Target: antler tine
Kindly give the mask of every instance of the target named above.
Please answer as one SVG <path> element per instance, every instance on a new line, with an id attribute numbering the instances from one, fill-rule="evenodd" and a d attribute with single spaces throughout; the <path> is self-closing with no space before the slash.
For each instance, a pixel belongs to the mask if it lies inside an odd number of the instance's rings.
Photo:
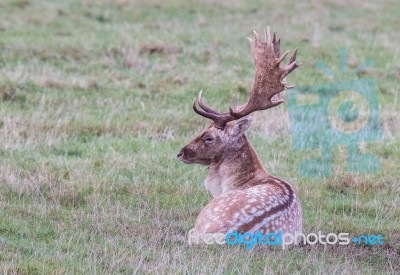
<path id="1" fill-rule="evenodd" d="M 202 99 L 202 89 L 199 93 L 197 100 L 199 106 L 205 111 L 212 114 L 218 115 L 218 113 L 217 112 L 213 110 L 204 103 Z"/>
<path id="2" fill-rule="evenodd" d="M 274 53 L 276 58 L 279 58 L 280 54 L 280 39 L 276 40 L 276 34 L 274 31 L 273 36 L 272 44 L 273 42 Z"/>
<path id="3" fill-rule="evenodd" d="M 289 72 L 290 70 L 290 73 L 297 64 L 296 65 L 296 61 L 294 61 L 286 65 L 283 69 L 285 72 Z"/>
<path id="4" fill-rule="evenodd" d="M 297 50 L 299 49 L 296 48 L 293 53 L 291 57 L 290 58 L 289 64 L 296 60 Z"/>
<path id="5" fill-rule="evenodd" d="M 237 107 L 237 101 L 235 96 L 233 93 L 231 106 L 229 106 L 229 111 L 232 116 L 234 116 L 236 107 Z"/>
<path id="6" fill-rule="evenodd" d="M 271 39 L 270 33 L 270 29 L 268 25 L 267 27 L 268 28 L 264 30 L 265 42 L 270 43 Z"/>
<path id="7" fill-rule="evenodd" d="M 253 32 L 255 36 L 255 39 L 256 41 L 260 39 L 259 38 L 257 32 L 254 30 Z"/>
<path id="8" fill-rule="evenodd" d="M 194 98 L 193 104 L 192 106 L 194 111 L 198 114 L 202 116 L 210 119 L 213 120 L 216 118 L 214 114 L 211 114 L 206 112 L 202 110 L 197 108 L 196 102 L 196 98 Z"/>
<path id="9" fill-rule="evenodd" d="M 288 50 L 280 57 L 279 58 L 276 63 L 276 66 L 280 66 L 279 65 L 285 58 L 290 51 Z"/>
<path id="10" fill-rule="evenodd" d="M 303 64 L 301 63 L 297 64 L 295 59 L 294 61 L 287 65 L 283 68 L 284 72 L 281 77 L 281 81 L 282 81 L 284 77 L 285 77 L 297 68 L 301 66 Z"/>
<path id="11" fill-rule="evenodd" d="M 197 103 L 196 105 L 196 98 L 194 98 L 193 104 L 192 106 L 194 111 L 198 114 L 202 116 L 210 119 L 214 121 L 215 126 L 222 129 L 224 128 L 226 123 L 235 119 L 234 117 L 230 115 L 231 114 L 227 112 L 221 113 L 219 113 L 213 110 L 204 103 L 201 96 L 202 95 L 202 91 L 200 91 L 198 96 L 197 99 Z M 201 109 L 200 110 L 197 106 L 197 105 L 198 104 Z"/>

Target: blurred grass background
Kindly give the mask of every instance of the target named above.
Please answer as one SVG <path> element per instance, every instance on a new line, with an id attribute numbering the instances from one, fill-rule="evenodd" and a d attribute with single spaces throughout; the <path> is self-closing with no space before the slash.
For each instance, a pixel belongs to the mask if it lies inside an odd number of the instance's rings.
<path id="1" fill-rule="evenodd" d="M 285 273 L 297 271 L 304 273 L 394 273 L 400 269 L 400 168 L 400 126 L 399 80 L 400 5 L 395 0 L 373 1 L 204 1 L 80 0 L 60 1 L 2 0 L 0 7 L 0 273 L 114 273 L 155 272 L 240 273 L 244 272 Z M 297 167 L 301 160 L 317 155 L 317 151 L 294 151 L 291 147 L 287 108 L 284 104 L 271 110 L 256 114 L 249 136 L 269 172 L 292 182 L 297 189 L 302 203 L 305 232 L 348 232 L 356 234 L 382 234 L 386 245 L 380 247 L 364 246 L 333 247 L 311 246 L 284 250 L 255 248 L 248 252 L 243 247 L 211 246 L 187 246 L 185 234 L 193 227 L 196 216 L 211 198 L 202 184 L 207 172 L 204 167 L 184 165 L 176 160 L 175 153 L 210 122 L 192 112 L 191 102 L 200 89 L 209 104 L 220 110 L 227 110 L 231 95 L 235 93 L 241 103 L 245 100 L 254 75 L 249 43 L 245 38 L 255 30 L 261 32 L 268 24 L 282 39 L 282 50 L 299 48 L 298 59 L 304 66 L 288 77 L 289 83 L 302 86 L 331 82 L 314 67 L 318 59 L 335 71 L 339 70 L 337 53 L 340 48 L 347 48 L 349 70 L 354 69 L 368 57 L 374 64 L 363 75 L 377 80 L 383 136 L 381 141 L 366 144 L 364 150 L 379 157 L 382 169 L 377 174 L 349 174 L 345 172 L 346 147 L 337 147 L 334 152 L 334 175 L 329 178 L 310 179 L 298 177 Z"/>

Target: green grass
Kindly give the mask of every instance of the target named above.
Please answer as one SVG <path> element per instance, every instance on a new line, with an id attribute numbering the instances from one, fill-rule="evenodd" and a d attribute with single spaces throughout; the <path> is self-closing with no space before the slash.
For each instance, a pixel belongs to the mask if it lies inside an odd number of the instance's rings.
<path id="1" fill-rule="evenodd" d="M 299 271 L 303 273 L 394 273 L 400 269 L 400 170 L 398 164 L 400 160 L 400 104 L 398 99 L 400 68 L 399 50 L 400 34 L 398 30 L 400 7 L 396 1 L 315 1 L 311 3 L 287 1 L 207 1 L 203 4 L 178 0 L 166 1 L 62 1 L 4 0 L 0 5 L 0 273 L 130 273 L 134 272 L 259 273 L 285 273 Z M 324 179 L 300 178 L 297 173 L 298 163 L 317 151 L 294 151 L 291 146 L 287 105 L 256 114 L 249 136 L 269 172 L 292 182 L 298 190 L 302 205 L 305 231 L 348 232 L 359 234 L 379 233 L 384 236 L 385 245 L 378 247 L 354 246 L 341 247 L 305 246 L 284 250 L 255 248 L 248 252 L 244 247 L 212 246 L 188 246 L 185 235 L 193 227 L 196 216 L 211 198 L 202 184 L 207 172 L 204 167 L 184 165 L 176 160 L 176 152 L 209 123 L 192 112 L 191 102 L 201 88 L 208 103 L 220 110 L 227 110 L 232 92 L 243 102 L 254 77 L 248 37 L 254 29 L 260 32 L 268 24 L 282 39 L 282 49 L 299 48 L 298 60 L 305 65 L 289 77 L 289 82 L 298 86 L 312 85 L 331 81 L 315 69 L 316 60 L 321 60 L 334 70 L 338 69 L 338 49 L 348 48 L 350 69 L 370 58 L 374 63 L 364 76 L 377 79 L 383 140 L 367 144 L 365 151 L 380 157 L 382 170 L 375 174 L 349 174 L 344 171 L 345 147 L 334 148 L 334 176 Z M 153 45 L 159 45 L 158 52 L 148 53 Z"/>

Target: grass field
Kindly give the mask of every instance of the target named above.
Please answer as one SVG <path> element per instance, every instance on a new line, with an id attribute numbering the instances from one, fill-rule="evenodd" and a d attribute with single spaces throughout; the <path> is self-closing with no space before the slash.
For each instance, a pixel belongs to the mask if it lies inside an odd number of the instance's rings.
<path id="1" fill-rule="evenodd" d="M 50 273 L 132 273 L 136 272 L 259 273 L 395 273 L 400 271 L 400 110 L 399 5 L 397 1 L 248 1 L 169 1 L 137 0 L 61 1 L 3 0 L 0 4 L 0 274 Z M 201 88 L 209 104 L 220 110 L 227 110 L 231 95 L 235 93 L 241 102 L 245 100 L 254 75 L 249 43 L 245 38 L 255 30 L 261 32 L 267 24 L 278 33 L 284 50 L 299 47 L 298 60 L 305 65 L 287 78 L 289 82 L 298 86 L 331 82 L 314 67 L 318 59 L 334 70 L 338 69 L 338 49 L 347 48 L 349 55 L 348 68 L 353 69 L 369 57 L 374 63 L 363 75 L 377 80 L 383 136 L 381 140 L 366 144 L 364 150 L 379 157 L 382 169 L 376 174 L 350 174 L 343 170 L 347 147 L 334 148 L 334 176 L 327 178 L 305 178 L 297 176 L 298 163 L 316 152 L 292 150 L 287 104 L 255 115 L 249 136 L 269 172 L 292 182 L 297 189 L 302 203 L 305 232 L 347 232 L 361 234 L 381 234 L 386 244 L 382 246 L 315 246 L 293 247 L 287 250 L 220 246 L 188 246 L 185 235 L 193 227 L 196 216 L 211 198 L 203 185 L 207 172 L 204 167 L 184 165 L 176 160 L 177 151 L 209 123 L 191 110 L 192 100 Z"/>

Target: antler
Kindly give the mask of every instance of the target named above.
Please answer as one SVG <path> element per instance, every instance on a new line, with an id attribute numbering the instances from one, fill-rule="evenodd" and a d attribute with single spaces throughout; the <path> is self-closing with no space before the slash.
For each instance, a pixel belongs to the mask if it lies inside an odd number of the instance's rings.
<path id="1" fill-rule="evenodd" d="M 279 93 L 294 86 L 288 86 L 284 79 L 290 73 L 301 65 L 296 63 L 297 48 L 293 53 L 287 65 L 282 68 L 281 69 L 280 64 L 285 58 L 289 52 L 288 50 L 280 56 L 280 38 L 278 41 L 274 32 L 272 42 L 270 35 L 269 27 L 264 31 L 265 37 L 265 41 L 260 40 L 256 32 L 254 32 L 255 36 L 254 40 L 249 38 L 251 44 L 253 57 L 255 65 L 255 78 L 249 100 L 246 104 L 236 107 L 234 106 L 230 108 L 230 114 L 235 117 L 238 118 L 245 116 L 255 111 L 267 109 L 278 105 L 284 102 Z"/>
<path id="2" fill-rule="evenodd" d="M 193 104 L 193 108 L 196 113 L 202 116 L 210 119 L 214 121 L 215 126 L 222 129 L 224 128 L 226 123 L 230 121 L 237 119 L 228 112 L 223 113 L 219 113 L 213 110 L 209 107 L 202 101 L 202 96 L 201 98 L 202 91 L 200 91 L 198 96 L 197 99 L 198 106 L 202 109 L 198 109 L 196 105 L 196 98 L 194 99 Z"/>
<path id="3" fill-rule="evenodd" d="M 293 53 L 288 63 L 282 69 L 280 65 L 290 51 L 286 51 L 284 54 L 280 55 L 280 38 L 278 41 L 274 32 L 272 42 L 270 34 L 269 27 L 264 31 L 265 37 L 265 41 L 260 40 L 257 33 L 254 30 L 255 38 L 250 40 L 252 49 L 252 53 L 255 65 L 255 78 L 248 102 L 244 105 L 236 106 L 236 99 L 233 95 L 232 105 L 229 109 L 229 113 L 219 113 L 206 106 L 201 97 L 200 91 L 197 101 L 202 110 L 198 109 L 196 105 L 196 98 L 193 104 L 193 108 L 196 113 L 213 120 L 216 126 L 220 128 L 224 128 L 227 122 L 246 116 L 255 111 L 268 109 L 285 102 L 280 96 L 280 92 L 293 87 L 286 84 L 285 77 L 301 65 L 296 63 L 297 48 Z"/>

